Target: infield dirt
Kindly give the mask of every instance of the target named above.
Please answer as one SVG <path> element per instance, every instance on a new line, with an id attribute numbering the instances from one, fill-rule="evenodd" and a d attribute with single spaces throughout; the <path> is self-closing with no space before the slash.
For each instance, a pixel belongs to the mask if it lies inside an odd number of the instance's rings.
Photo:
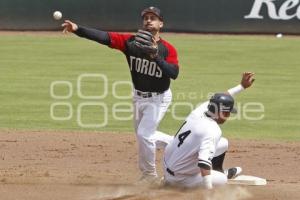
<path id="1" fill-rule="evenodd" d="M 195 190 L 177 190 L 168 188 L 152 187 L 152 188 L 136 184 L 140 174 L 137 165 L 137 148 L 134 134 L 116 133 L 101 133 L 91 132 L 87 133 L 71 132 L 40 132 L 0 131 L 0 199 L 11 200 L 15 199 L 30 200 L 52 200 L 69 199 L 76 200 L 127 199 L 156 199 L 165 200 L 170 199 L 239 200 L 243 199 L 258 200 L 300 200 L 300 146 L 300 142 L 285 142 L 242 140 L 230 140 L 230 149 L 226 158 L 225 166 L 243 166 L 243 174 L 263 177 L 268 180 L 268 186 L 246 186 L 242 187 L 228 186 L 211 191 Z M 158 170 L 161 176 L 161 151 L 159 151 L 157 161 Z"/>

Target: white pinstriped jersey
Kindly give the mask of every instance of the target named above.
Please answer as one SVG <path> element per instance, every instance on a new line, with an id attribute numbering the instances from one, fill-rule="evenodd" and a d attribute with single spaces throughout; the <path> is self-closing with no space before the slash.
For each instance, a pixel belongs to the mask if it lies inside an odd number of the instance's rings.
<path id="1" fill-rule="evenodd" d="M 173 141 L 166 147 L 164 155 L 164 160 L 166 167 L 173 171 L 175 175 L 178 174 L 188 174 L 192 175 L 200 172 L 200 168 L 198 166 L 199 163 L 202 163 L 211 166 L 211 161 L 214 156 L 216 149 L 216 147 L 220 139 L 222 134 L 221 130 L 219 126 L 215 121 L 203 114 L 207 111 L 207 107 L 209 102 L 205 102 L 198 107 L 187 117 L 185 122 L 181 128 L 176 135 Z"/>

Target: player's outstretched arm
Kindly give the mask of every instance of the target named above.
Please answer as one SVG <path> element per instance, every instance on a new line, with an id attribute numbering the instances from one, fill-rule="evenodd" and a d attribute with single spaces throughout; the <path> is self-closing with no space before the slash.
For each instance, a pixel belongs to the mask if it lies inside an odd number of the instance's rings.
<path id="1" fill-rule="evenodd" d="M 228 90 L 227 89 L 227 93 L 231 95 L 232 96 L 234 96 L 239 93 L 245 89 L 246 89 L 252 86 L 253 82 L 255 81 L 254 76 L 255 74 L 252 72 L 245 72 L 242 74 L 242 78 L 240 84 Z"/>
<path id="2" fill-rule="evenodd" d="M 244 72 L 242 76 L 241 84 L 245 89 L 250 87 L 250 85 L 251 87 L 254 81 L 255 81 L 254 76 L 255 74 L 252 72 Z"/>
<path id="3" fill-rule="evenodd" d="M 110 44 L 110 38 L 108 32 L 103 31 L 85 27 L 81 26 L 78 25 L 69 20 L 65 20 L 63 24 L 62 25 L 63 29 L 63 33 L 71 32 L 79 36 L 79 37 L 83 37 L 87 39 L 95 41 L 101 44 L 108 45 Z"/>

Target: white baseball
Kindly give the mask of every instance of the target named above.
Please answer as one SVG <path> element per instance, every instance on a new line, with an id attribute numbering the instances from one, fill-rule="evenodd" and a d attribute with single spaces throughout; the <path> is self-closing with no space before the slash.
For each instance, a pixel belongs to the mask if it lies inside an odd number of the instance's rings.
<path id="1" fill-rule="evenodd" d="M 278 38 L 282 38 L 284 36 L 280 33 L 279 33 L 275 36 Z"/>
<path id="2" fill-rule="evenodd" d="M 59 11 L 55 11 L 53 14 L 53 18 L 56 20 L 60 20 L 62 17 L 62 13 Z"/>

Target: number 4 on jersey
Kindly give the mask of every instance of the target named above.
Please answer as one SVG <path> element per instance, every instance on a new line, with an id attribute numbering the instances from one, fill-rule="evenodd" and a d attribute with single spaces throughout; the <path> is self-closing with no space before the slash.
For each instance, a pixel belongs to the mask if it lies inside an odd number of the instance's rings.
<path id="1" fill-rule="evenodd" d="M 178 136 L 179 142 L 178 147 L 180 147 L 183 143 L 184 141 L 191 132 L 189 129 L 188 131 L 186 131 L 182 133 L 181 132 Z"/>

